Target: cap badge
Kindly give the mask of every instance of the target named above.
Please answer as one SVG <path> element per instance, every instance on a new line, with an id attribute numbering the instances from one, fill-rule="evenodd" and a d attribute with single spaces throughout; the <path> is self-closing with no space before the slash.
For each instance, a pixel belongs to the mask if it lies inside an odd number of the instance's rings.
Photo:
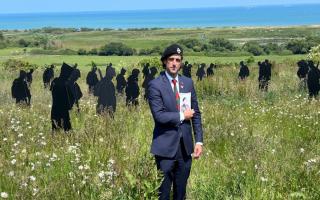
<path id="1" fill-rule="evenodd" d="M 181 52 L 180 48 L 177 48 L 177 53 L 180 54 Z"/>

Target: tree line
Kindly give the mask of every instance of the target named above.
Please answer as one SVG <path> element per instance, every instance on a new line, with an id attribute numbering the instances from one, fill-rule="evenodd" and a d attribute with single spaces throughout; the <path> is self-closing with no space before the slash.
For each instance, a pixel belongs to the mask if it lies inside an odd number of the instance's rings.
<path id="1" fill-rule="evenodd" d="M 230 55 L 237 56 L 248 56 L 252 55 L 257 56 L 275 54 L 279 55 L 302 54 L 308 53 L 312 47 L 318 45 L 320 42 L 320 37 L 315 37 L 309 36 L 301 39 L 292 39 L 286 42 L 281 43 L 252 41 L 248 41 L 242 44 L 236 43 L 224 38 L 214 38 L 207 40 L 193 39 L 195 38 L 186 39 L 182 39 L 174 42 L 180 45 L 185 49 L 186 55 L 211 56 L 226 56 Z M 5 48 L 8 46 L 13 46 L 25 48 L 30 47 L 37 47 L 38 49 L 31 50 L 32 54 L 80 55 L 94 55 L 107 56 L 114 55 L 121 56 L 144 55 L 160 55 L 163 48 L 163 46 L 155 46 L 151 48 L 139 49 L 133 48 L 121 42 L 111 42 L 104 45 L 99 48 L 87 49 L 81 48 L 77 50 L 71 49 L 63 49 L 59 41 L 51 40 L 49 36 L 46 35 L 36 34 L 31 38 L 26 39 L 22 38 L 12 41 L 4 37 L 3 33 L 0 31 L 0 48 Z"/>

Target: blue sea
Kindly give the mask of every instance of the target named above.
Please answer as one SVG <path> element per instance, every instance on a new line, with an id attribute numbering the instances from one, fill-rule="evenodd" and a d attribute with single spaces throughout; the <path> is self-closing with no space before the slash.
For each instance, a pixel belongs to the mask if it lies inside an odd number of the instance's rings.
<path id="1" fill-rule="evenodd" d="M 114 29 L 143 28 L 190 28 L 244 26 L 281 26 L 304 25 L 320 25 L 320 4 L 312 5 L 273 6 L 245 7 L 204 8 L 186 9 L 156 10 L 115 11 L 80 12 L 42 13 L 30 13 L 0 14 L 0 29 L 6 29 L 11 30 L 16 29 L 20 30 L 47 27 L 76 28 L 86 27 L 89 28 L 110 28 Z"/>

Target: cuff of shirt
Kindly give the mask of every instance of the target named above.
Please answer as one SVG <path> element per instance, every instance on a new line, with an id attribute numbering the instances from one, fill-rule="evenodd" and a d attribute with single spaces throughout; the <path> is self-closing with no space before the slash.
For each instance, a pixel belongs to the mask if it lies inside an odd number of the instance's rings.
<path id="1" fill-rule="evenodd" d="M 183 122 L 185 118 L 184 115 L 184 113 L 180 112 L 180 122 Z"/>
<path id="2" fill-rule="evenodd" d="M 201 142 L 196 142 L 196 144 L 198 144 L 202 146 L 204 144 Z"/>

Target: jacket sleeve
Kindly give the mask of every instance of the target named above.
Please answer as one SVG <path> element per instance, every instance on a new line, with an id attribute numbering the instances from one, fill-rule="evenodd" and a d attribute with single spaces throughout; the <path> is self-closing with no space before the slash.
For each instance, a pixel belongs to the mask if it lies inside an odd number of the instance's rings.
<path id="1" fill-rule="evenodd" d="M 199 109 L 196 93 L 194 87 L 194 86 L 192 81 L 191 98 L 191 104 L 192 110 L 193 108 L 195 112 L 192 119 L 192 123 L 194 134 L 196 144 L 198 142 L 204 143 L 203 142 L 203 134 L 201 118 L 201 113 Z"/>
<path id="2" fill-rule="evenodd" d="M 180 117 L 179 112 L 167 112 L 161 95 L 160 88 L 158 88 L 154 82 L 155 81 L 151 81 L 149 84 L 148 89 L 148 95 L 149 105 L 155 122 L 160 124 L 173 126 L 175 127 L 179 126 L 180 122 Z"/>

